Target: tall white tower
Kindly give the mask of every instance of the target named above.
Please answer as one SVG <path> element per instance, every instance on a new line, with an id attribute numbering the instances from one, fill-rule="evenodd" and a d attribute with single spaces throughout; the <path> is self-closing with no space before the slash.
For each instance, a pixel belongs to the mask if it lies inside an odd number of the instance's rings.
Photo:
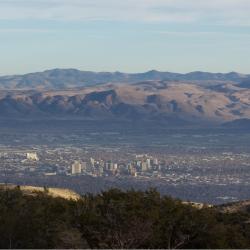
<path id="1" fill-rule="evenodd" d="M 72 175 L 79 174 L 82 172 L 81 163 L 78 161 L 74 161 L 74 162 L 71 167 L 71 173 Z"/>

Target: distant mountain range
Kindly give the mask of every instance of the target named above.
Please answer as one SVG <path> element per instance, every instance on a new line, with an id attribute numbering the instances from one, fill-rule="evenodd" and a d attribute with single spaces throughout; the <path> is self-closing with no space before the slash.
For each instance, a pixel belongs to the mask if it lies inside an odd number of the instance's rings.
<path id="1" fill-rule="evenodd" d="M 38 89 L 54 89 L 71 88 L 89 86 L 106 83 L 134 83 L 142 81 L 157 80 L 191 81 L 228 81 L 238 83 L 240 83 L 247 78 L 250 77 L 250 75 L 245 75 L 234 72 L 224 74 L 220 73 L 194 72 L 183 74 L 167 72 L 161 72 L 154 70 L 143 73 L 138 73 L 130 74 L 118 72 L 101 72 L 99 73 L 87 71 L 81 71 L 74 69 L 54 69 L 42 72 L 26 74 L 24 75 L 4 76 L 0 77 L 0 89 Z"/>
<path id="2" fill-rule="evenodd" d="M 197 72 L 182 74 L 153 71 L 135 74 L 115 73 L 103 73 L 85 72 L 72 69 L 64 70 L 57 69 L 38 73 L 29 74 L 21 76 L 6 76 L 0 78 L 0 119 L 11 118 L 52 118 L 61 117 L 65 118 L 125 120 L 153 121 L 171 126 L 179 126 L 197 124 L 222 124 L 226 127 L 248 126 L 250 117 L 250 76 L 236 73 L 220 74 Z"/>

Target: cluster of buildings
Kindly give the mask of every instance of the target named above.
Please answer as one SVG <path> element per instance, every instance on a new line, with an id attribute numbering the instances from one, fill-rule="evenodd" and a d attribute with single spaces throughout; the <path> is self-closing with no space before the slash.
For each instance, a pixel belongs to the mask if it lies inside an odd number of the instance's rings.
<path id="1" fill-rule="evenodd" d="M 63 149 L 59 148 L 51 150 L 49 149 L 44 150 L 42 149 L 39 150 L 35 149 L 30 151 L 22 150 L 8 150 L 0 153 L 0 175 L 10 174 L 23 175 L 43 175 L 47 176 L 64 175 L 70 176 L 85 175 L 89 175 L 94 177 L 121 176 L 131 176 L 135 177 L 140 176 L 160 176 L 165 164 L 163 160 L 159 161 L 158 158 L 146 154 L 140 155 L 132 154 L 124 156 L 125 155 L 120 156 L 119 153 L 113 153 L 106 155 L 105 153 L 97 154 L 93 153 L 93 154 L 71 149 L 65 148 Z"/>
<path id="2" fill-rule="evenodd" d="M 152 152 L 148 153 L 136 152 L 131 152 L 115 148 L 99 148 L 95 147 L 91 148 L 75 147 L 70 146 L 58 147 L 34 146 L 29 149 L 9 147 L 0 148 L 0 179 L 7 181 L 10 176 L 20 177 L 25 176 L 31 177 L 38 176 L 55 176 L 55 178 L 62 176 L 73 176 L 112 177 L 122 177 L 155 178 L 163 180 L 168 183 L 173 184 L 188 183 L 197 184 L 201 183 L 208 184 L 224 185 L 228 183 L 233 184 L 245 183 L 244 184 L 250 183 L 250 153 L 238 153 L 226 152 L 222 153 L 196 154 L 165 154 Z"/>
<path id="3" fill-rule="evenodd" d="M 158 175 L 160 172 L 162 167 L 157 158 L 150 157 L 146 155 L 136 155 L 135 159 L 127 162 L 114 162 L 111 160 L 106 161 L 101 159 L 97 160 L 91 157 L 88 161 L 74 161 L 68 174 L 71 175 L 80 175 L 105 176 L 129 175 L 135 177 L 139 175 L 143 175 L 150 174 Z"/>

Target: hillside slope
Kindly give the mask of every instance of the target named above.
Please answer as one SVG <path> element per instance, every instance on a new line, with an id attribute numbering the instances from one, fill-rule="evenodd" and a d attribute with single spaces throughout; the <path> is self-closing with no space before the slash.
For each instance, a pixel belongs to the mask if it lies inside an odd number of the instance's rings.
<path id="1" fill-rule="evenodd" d="M 24 195 L 36 195 L 37 193 L 44 192 L 48 195 L 55 198 L 59 197 L 68 200 L 76 200 L 80 199 L 80 195 L 73 191 L 68 189 L 58 188 L 47 188 L 43 187 L 27 186 L 18 186 L 18 188 L 19 189 L 23 192 Z M 17 186 L 16 185 L 8 184 L 0 184 L 0 189 L 3 190 L 12 190 L 16 188 L 17 188 Z"/>
<path id="2" fill-rule="evenodd" d="M 0 248 L 5 249 L 130 249 L 248 249 L 250 245 L 250 226 L 249 222 L 250 217 L 249 210 L 243 213 L 222 213 L 215 208 L 203 207 L 197 208 L 167 196 L 162 196 L 155 190 L 151 189 L 144 192 L 132 190 L 125 192 L 117 189 L 113 189 L 95 195 L 89 194 L 76 201 L 51 197 L 44 193 L 37 195 L 26 195 L 18 189 L 0 191 Z"/>
<path id="3" fill-rule="evenodd" d="M 0 118 L 31 118 L 56 117 L 88 119 L 110 120 L 115 119 L 142 120 L 161 121 L 167 124 L 180 125 L 184 125 L 196 123 L 218 124 L 239 119 L 250 119 L 250 89 L 239 88 L 232 84 L 226 84 L 212 87 L 202 86 L 192 83 L 169 81 L 145 81 L 132 84 L 104 84 L 98 86 L 64 90 L 44 91 L 2 91 L 0 97 Z"/>

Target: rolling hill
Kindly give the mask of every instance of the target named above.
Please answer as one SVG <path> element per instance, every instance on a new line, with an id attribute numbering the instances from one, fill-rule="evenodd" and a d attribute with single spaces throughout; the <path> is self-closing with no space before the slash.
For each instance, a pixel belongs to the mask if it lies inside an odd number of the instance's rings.
<path id="1" fill-rule="evenodd" d="M 235 120 L 250 119 L 250 89 L 241 85 L 248 80 L 247 76 L 235 73 L 221 74 L 216 74 L 200 72 L 195 72 L 187 74 L 181 74 L 153 71 L 141 74 L 105 73 L 84 72 L 76 70 L 52 70 L 39 73 L 35 73 L 22 76 L 0 77 L 0 85 L 2 89 L 0 96 L 0 119 L 15 118 L 58 118 L 56 117 L 107 120 L 133 120 L 162 122 L 169 125 L 208 124 L 224 124 Z"/>

